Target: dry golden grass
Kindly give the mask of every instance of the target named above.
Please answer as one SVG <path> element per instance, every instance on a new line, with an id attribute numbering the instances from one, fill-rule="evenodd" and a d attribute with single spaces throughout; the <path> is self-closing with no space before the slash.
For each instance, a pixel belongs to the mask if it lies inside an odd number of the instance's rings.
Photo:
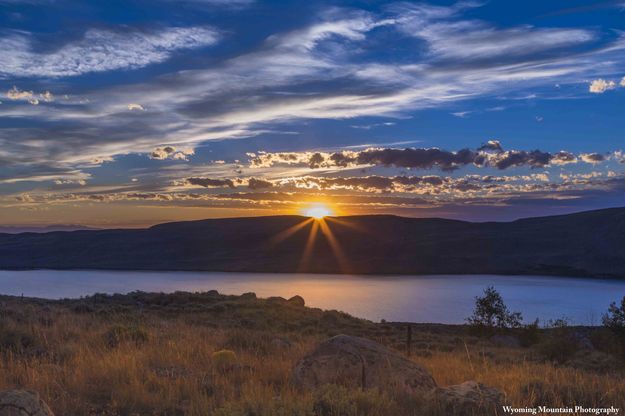
<path id="1" fill-rule="evenodd" d="M 419 415 L 418 400 L 399 395 L 395 396 L 374 392 L 346 391 L 338 387 L 312 392 L 296 391 L 289 382 L 290 370 L 301 357 L 327 336 L 342 332 L 370 338 L 401 349 L 404 334 L 401 326 L 375 324 L 338 314 L 256 300 L 220 298 L 202 305 L 197 299 L 189 311 L 177 304 L 120 308 L 112 301 L 97 303 L 82 311 L 83 305 L 75 302 L 51 303 L 6 298 L 0 310 L 0 389 L 21 388 L 39 391 L 57 415 L 344 415 Z M 528 349 L 495 348 L 457 328 L 443 330 L 423 326 L 413 332 L 415 360 L 430 370 L 440 385 L 457 384 L 467 380 L 475 380 L 505 391 L 507 403 L 516 406 L 581 404 L 587 406 L 614 406 L 625 408 L 625 384 L 621 368 L 605 374 L 560 366 L 534 359 Z M 213 352 L 228 348 L 236 353 L 236 364 L 215 366 L 211 359 Z"/>

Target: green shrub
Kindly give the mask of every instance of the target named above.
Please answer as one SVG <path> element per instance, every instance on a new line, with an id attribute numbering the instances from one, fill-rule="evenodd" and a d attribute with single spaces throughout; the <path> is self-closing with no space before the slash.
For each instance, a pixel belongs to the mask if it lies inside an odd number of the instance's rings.
<path id="1" fill-rule="evenodd" d="M 212 353 L 211 357 L 211 361 L 214 367 L 221 370 L 228 368 L 236 364 L 237 358 L 235 351 L 225 349 Z"/>
<path id="2" fill-rule="evenodd" d="M 538 346 L 538 352 L 546 359 L 561 364 L 566 362 L 572 358 L 575 353 L 579 350 L 579 344 L 577 340 L 571 336 L 569 325 L 567 319 L 561 318 L 553 321 L 549 321 L 548 326 L 550 329 L 548 335 Z"/>
<path id="3" fill-rule="evenodd" d="M 78 314 L 85 314 L 94 312 L 94 309 L 88 304 L 84 302 L 82 302 L 75 304 L 72 308 L 73 312 L 77 313 Z"/>
<path id="4" fill-rule="evenodd" d="M 625 350 L 625 297 L 623 297 L 619 306 L 616 302 L 612 302 L 609 307 L 608 312 L 602 316 L 602 324 L 611 331 L 618 340 L 619 349 Z"/>
<path id="5" fill-rule="evenodd" d="M 518 336 L 520 344 L 524 347 L 528 347 L 536 344 L 540 341 L 541 337 L 541 331 L 539 327 L 539 321 L 537 318 L 535 321 L 522 327 L 519 331 Z"/>
<path id="6" fill-rule="evenodd" d="M 592 344 L 597 350 L 617 356 L 625 355 L 625 346 L 621 339 L 611 330 L 605 327 L 595 329 L 595 330 L 590 333 L 589 337 Z"/>
<path id="7" fill-rule="evenodd" d="M 521 326 L 523 317 L 520 312 L 510 312 L 503 299 L 493 286 L 485 288 L 483 297 L 475 296 L 475 307 L 472 316 L 466 319 L 473 327 L 490 329 L 495 328 L 517 328 Z"/>
<path id="8" fill-rule="evenodd" d="M 17 353 L 21 353 L 27 350 L 39 346 L 39 340 L 33 333 L 18 329 L 2 328 L 0 331 L 0 349 Z"/>

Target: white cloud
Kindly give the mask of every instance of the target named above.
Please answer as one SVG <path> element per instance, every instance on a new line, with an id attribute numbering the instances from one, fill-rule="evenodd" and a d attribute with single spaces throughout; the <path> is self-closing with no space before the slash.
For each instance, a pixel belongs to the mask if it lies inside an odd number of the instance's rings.
<path id="1" fill-rule="evenodd" d="M 621 87 L 625 87 L 625 75 L 621 80 L 619 84 Z"/>
<path id="2" fill-rule="evenodd" d="M 117 69 L 134 69 L 165 61 L 177 50 L 198 48 L 216 43 L 219 37 L 215 29 L 203 27 L 174 27 L 155 32 L 119 32 L 97 29 L 89 29 L 81 39 L 72 41 L 49 53 L 36 52 L 33 46 L 34 42 L 31 35 L 19 32 L 0 39 L 0 49 L 4 52 L 0 63 L 0 77 L 59 77 L 74 76 L 92 72 L 99 72 Z"/>
<path id="3" fill-rule="evenodd" d="M 608 90 L 610 90 L 616 88 L 616 83 L 613 81 L 607 81 L 603 79 L 596 79 L 591 82 L 589 86 L 589 92 L 599 94 L 603 93 Z"/>
<path id="4" fill-rule="evenodd" d="M 6 95 L 10 100 L 21 100 L 25 99 L 27 100 L 32 98 L 33 96 L 33 92 L 31 91 L 20 91 L 16 86 L 12 86 L 14 87 L 8 91 Z"/>
<path id="5" fill-rule="evenodd" d="M 150 157 L 151 159 L 162 160 L 170 159 L 175 160 L 179 160 L 188 161 L 188 157 L 194 154 L 194 149 L 177 149 L 172 146 L 165 146 L 163 147 L 158 147 L 151 152 Z"/>
<path id="6" fill-rule="evenodd" d="M 453 116 L 461 118 L 465 118 L 473 111 L 461 111 L 459 112 L 455 112 L 451 113 Z"/>
<path id="7" fill-rule="evenodd" d="M 131 103 L 126 107 L 131 111 L 145 111 L 145 109 L 142 105 L 135 103 Z"/>
<path id="8" fill-rule="evenodd" d="M 39 105 L 39 100 L 35 96 L 34 91 L 25 91 L 19 90 L 15 85 L 13 88 L 9 90 L 6 94 L 7 98 L 13 101 L 26 101 L 33 105 Z M 50 94 L 48 91 L 46 94 Z"/>
<path id="9" fill-rule="evenodd" d="M 50 102 L 54 101 L 54 97 L 53 94 L 48 91 L 44 91 L 46 92 L 39 94 L 40 98 L 44 100 L 46 102 Z"/>
<path id="10" fill-rule="evenodd" d="M 87 182 L 83 179 L 64 179 L 60 178 L 53 181 L 57 185 L 62 185 L 77 184 L 81 186 L 85 186 Z"/>

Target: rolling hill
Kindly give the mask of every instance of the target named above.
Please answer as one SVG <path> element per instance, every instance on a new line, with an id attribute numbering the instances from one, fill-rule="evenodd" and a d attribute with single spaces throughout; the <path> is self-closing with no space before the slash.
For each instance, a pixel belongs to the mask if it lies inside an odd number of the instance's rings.
<path id="1" fill-rule="evenodd" d="M 625 207 L 556 216 L 524 219 L 511 222 L 474 223 L 443 219 L 423 219 L 381 215 L 328 218 L 326 233 L 309 218 L 297 216 L 281 216 L 217 219 L 161 224 L 145 229 L 85 230 L 66 232 L 0 234 L 0 269 L 90 269 L 179 270 L 388 274 L 532 274 L 625 277 Z M 311 231 L 317 229 L 315 243 L 310 245 Z M 298 229 L 287 237 L 288 229 Z"/>

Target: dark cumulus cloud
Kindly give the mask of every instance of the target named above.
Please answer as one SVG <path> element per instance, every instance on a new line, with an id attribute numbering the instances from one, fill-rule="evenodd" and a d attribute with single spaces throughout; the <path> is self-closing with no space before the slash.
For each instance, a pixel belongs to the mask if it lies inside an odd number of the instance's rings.
<path id="1" fill-rule="evenodd" d="M 369 165 L 392 166 L 403 168 L 412 168 L 429 169 L 437 167 L 445 171 L 451 171 L 468 164 L 474 163 L 478 154 L 470 149 L 463 149 L 457 152 L 453 152 L 434 148 L 415 148 L 397 149 L 387 148 L 385 149 L 369 149 L 365 151 L 355 153 L 349 152 L 337 152 L 330 155 L 327 161 L 331 165 L 342 167 L 357 165 Z M 310 168 L 322 166 L 325 161 L 320 159 L 321 154 L 317 153 L 312 156 L 315 157 L 314 164 L 311 157 Z"/>
<path id="2" fill-rule="evenodd" d="M 529 166 L 533 168 L 546 166 L 550 163 L 554 156 L 550 153 L 537 150 L 532 151 L 510 151 L 503 153 L 501 157 L 495 157 L 494 166 L 502 170 L 510 167 Z"/>
<path id="3" fill-rule="evenodd" d="M 545 167 L 553 163 L 558 164 L 575 163 L 578 159 L 574 154 L 564 151 L 553 153 L 537 150 L 528 151 L 520 150 L 513 150 L 505 151 L 498 141 L 490 141 L 475 150 L 466 148 L 458 151 L 449 151 L 436 148 L 415 148 L 395 149 L 391 148 L 379 149 L 369 149 L 359 152 L 334 152 L 325 159 L 321 153 L 315 153 L 310 159 L 308 164 L 312 168 L 327 166 L 347 167 L 361 165 L 370 165 L 390 167 L 424 169 L 438 168 L 444 171 L 452 171 L 467 165 L 474 165 L 480 167 L 494 167 L 503 170 L 513 167 L 527 166 L 533 168 Z M 602 154 L 583 154 L 582 160 L 588 163 L 597 163 L 606 159 Z"/>
<path id="4" fill-rule="evenodd" d="M 273 187 L 273 183 L 269 181 L 262 179 L 254 178 L 250 178 L 248 181 L 248 187 L 251 189 L 256 190 L 261 189 L 265 189 Z"/>
<path id="5" fill-rule="evenodd" d="M 235 188 L 246 184 L 246 181 L 249 189 L 256 190 L 272 188 L 274 184 L 268 180 L 252 177 L 247 179 L 247 180 L 239 178 L 234 180 L 226 178 L 224 179 L 219 179 L 203 177 L 190 177 L 185 179 L 183 183 L 187 185 L 201 186 L 208 188 Z"/>
<path id="6" fill-rule="evenodd" d="M 577 161 L 577 157 L 572 153 L 565 151 L 559 151 L 553 155 L 551 162 L 553 163 L 560 164 L 574 163 Z"/>
<path id="7" fill-rule="evenodd" d="M 219 187 L 224 187 L 235 188 L 234 182 L 230 179 L 220 179 L 197 177 L 191 177 L 186 179 L 186 183 L 190 185 L 194 185 L 199 186 L 210 188 Z"/>
<path id="8" fill-rule="evenodd" d="M 262 152 L 249 161 L 252 167 L 268 167 L 276 165 L 288 165 L 307 166 L 312 169 L 336 167 L 377 166 L 418 169 L 426 170 L 435 168 L 449 172 L 468 165 L 479 167 L 493 167 L 500 170 L 517 167 L 541 168 L 552 165 L 561 165 L 581 162 L 594 164 L 609 160 L 606 155 L 598 153 L 589 153 L 577 155 L 567 151 L 549 152 L 536 149 L 528 151 L 524 150 L 505 150 L 498 140 L 490 140 L 476 149 L 464 148 L 457 151 L 452 151 L 435 148 L 370 148 L 359 151 L 346 150 L 329 153 L 325 152 L 277 153 Z"/>
<path id="9" fill-rule="evenodd" d="M 606 156 L 604 154 L 596 153 L 589 153 L 587 154 L 583 154 L 580 156 L 582 160 L 588 163 L 598 163 L 602 162 L 606 160 Z"/>

